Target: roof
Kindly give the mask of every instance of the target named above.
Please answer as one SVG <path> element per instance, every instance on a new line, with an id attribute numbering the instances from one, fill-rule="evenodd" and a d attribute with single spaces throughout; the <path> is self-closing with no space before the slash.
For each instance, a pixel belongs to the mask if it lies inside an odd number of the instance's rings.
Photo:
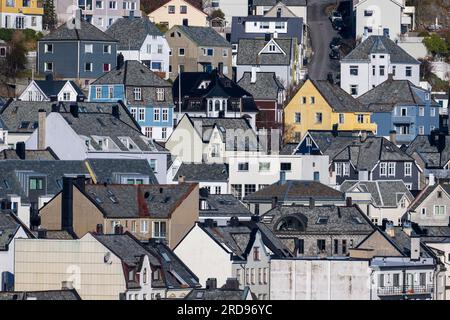
<path id="1" fill-rule="evenodd" d="M 281 83 L 277 78 L 275 72 L 256 72 L 256 82 L 252 83 L 251 80 L 251 72 L 244 72 L 243 77 L 236 83 L 241 87 L 252 95 L 255 100 L 278 100 L 279 92 L 284 90 L 284 87 Z"/>
<path id="2" fill-rule="evenodd" d="M 265 201 L 271 201 L 273 197 L 277 197 L 277 200 L 281 202 L 296 201 L 307 201 L 311 198 L 317 200 L 344 201 L 344 194 L 341 192 L 317 181 L 286 180 L 285 183 L 278 182 L 259 190 L 256 192 L 248 195 L 244 198 L 244 202 Z"/>
<path id="3" fill-rule="evenodd" d="M 9 244 L 13 240 L 15 235 L 21 227 L 29 237 L 34 237 L 29 230 L 12 211 L 5 211 L 1 210 L 0 213 L 0 251 L 8 251 Z"/>
<path id="4" fill-rule="evenodd" d="M 206 182 L 204 181 L 213 182 L 227 182 L 229 177 L 228 170 L 226 165 L 222 163 L 182 163 L 179 168 L 176 175 L 173 179 L 173 181 L 178 181 L 178 177 L 184 176 L 186 182 Z"/>
<path id="5" fill-rule="evenodd" d="M 441 187 L 449 196 L 450 194 L 450 182 L 445 180 L 442 180 L 437 183 L 433 185 L 427 185 L 419 194 L 411 205 L 409 209 L 414 212 L 420 204 L 421 205 L 423 201 L 439 187 Z"/>
<path id="6" fill-rule="evenodd" d="M 306 6 L 307 4 L 307 0 L 253 0 L 253 6 L 273 6 L 280 2 L 284 3 L 287 6 Z"/>
<path id="7" fill-rule="evenodd" d="M 341 192 L 351 192 L 356 189 L 360 192 L 369 193 L 371 194 L 372 204 L 377 207 L 397 207 L 404 195 L 411 202 L 415 199 L 402 180 L 388 180 L 366 181 L 358 181 L 346 180 L 340 187 Z"/>
<path id="8" fill-rule="evenodd" d="M 250 218 L 252 214 L 243 203 L 230 194 L 209 194 L 204 190 L 200 190 L 200 199 L 207 202 L 208 210 L 201 207 L 199 212 L 199 216 L 203 218 L 210 218 L 214 219 L 216 217 L 233 217 L 233 216 Z"/>
<path id="9" fill-rule="evenodd" d="M 107 185 L 109 184 L 86 185 L 84 193 L 102 212 L 106 218 L 154 218 L 169 219 L 173 213 L 193 191 L 197 186 L 197 184 L 181 183 L 182 184 L 162 185 L 121 185 L 117 184 Z"/>
<path id="10" fill-rule="evenodd" d="M 173 0 L 154 0 L 150 1 L 146 1 L 146 11 L 150 13 L 156 10 L 172 1 Z M 203 5 L 202 0 L 182 0 L 190 4 L 198 9 L 202 11 L 203 9 Z"/>
<path id="11" fill-rule="evenodd" d="M 82 19 L 81 18 L 80 24 L 80 28 L 76 28 L 72 26 L 66 25 L 70 22 L 65 23 L 39 40 L 44 42 L 47 41 L 90 41 L 113 42 L 117 42 L 117 40 L 110 36 L 105 33 L 90 23 Z"/>
<path id="12" fill-rule="evenodd" d="M 223 288 L 207 289 L 193 289 L 190 293 L 186 295 L 185 300 L 245 300 L 249 292 L 248 287 L 244 290 L 238 289 L 227 289 Z"/>
<path id="13" fill-rule="evenodd" d="M 412 105 L 417 106 L 426 104 L 426 101 L 421 98 L 418 93 L 419 91 L 426 92 L 426 90 L 415 86 L 408 80 L 394 80 L 390 75 L 387 80 L 364 94 L 357 98 L 357 101 L 365 107 L 369 112 L 392 112 L 395 106 L 400 105 Z M 433 100 L 433 104 L 438 105 Z"/>
<path id="14" fill-rule="evenodd" d="M 30 291 L 0 292 L 0 300 L 48 300 L 52 300 L 56 301 L 65 300 L 81 300 L 81 298 L 75 289 L 70 290 L 58 290 L 36 291 Z"/>
<path id="15" fill-rule="evenodd" d="M 413 141 L 411 142 L 405 152 L 410 155 L 417 153 L 424 162 L 427 168 L 443 168 L 450 160 L 450 135 L 441 135 L 441 142 L 439 142 L 439 136 L 431 135 L 417 135 Z"/>
<path id="16" fill-rule="evenodd" d="M 265 48 L 269 41 L 262 39 L 239 39 L 238 46 L 237 65 L 280 65 L 289 66 L 291 63 L 293 52 L 293 39 L 279 38 L 269 40 L 276 43 L 281 48 L 284 53 L 259 53 Z"/>
<path id="17" fill-rule="evenodd" d="M 375 226 L 370 222 L 368 218 L 357 206 L 343 207 L 331 205 L 332 206 L 316 206 L 311 208 L 310 206 L 278 206 L 272 209 L 262 216 L 262 220 L 268 227 L 271 230 L 277 234 L 277 236 L 283 235 L 302 234 L 321 234 L 325 235 L 338 234 L 344 235 L 351 234 L 369 234 L 374 231 Z M 282 224 L 285 218 L 291 218 L 295 218 L 299 223 L 297 228 L 285 230 Z"/>
<path id="18" fill-rule="evenodd" d="M 28 160 L 58 160 L 58 158 L 55 153 L 50 149 L 52 148 L 48 148 L 44 150 L 25 150 L 25 159 Z M 0 152 L 0 160 L 20 160 L 16 150 L 10 149 L 5 149 L 1 151 Z"/>
<path id="19" fill-rule="evenodd" d="M 86 98 L 85 94 L 83 92 L 79 87 L 74 81 L 62 80 L 34 80 L 34 82 L 47 97 L 54 97 L 58 95 L 66 84 L 69 82 L 71 86 L 72 86 L 79 96 Z"/>
<path id="20" fill-rule="evenodd" d="M 339 86 L 331 83 L 327 80 L 310 80 L 322 96 L 327 102 L 334 111 L 341 112 L 367 112 L 367 108 L 357 100 L 354 98 Z"/>
<path id="21" fill-rule="evenodd" d="M 178 30 L 182 32 L 189 38 L 199 46 L 220 47 L 231 47 L 230 43 L 216 31 L 210 27 L 188 26 L 180 25 L 175 26 L 166 33 L 167 35 L 175 31 L 173 30 Z"/>
<path id="22" fill-rule="evenodd" d="M 376 36 L 372 35 L 362 42 L 345 57 L 341 60 L 342 62 L 361 61 L 370 61 L 370 54 L 390 54 L 390 63 L 409 64 L 420 64 L 420 62 L 415 59 L 393 41 L 387 37 L 383 36 Z"/>
<path id="23" fill-rule="evenodd" d="M 118 46 L 118 50 L 141 50 L 147 36 L 163 36 L 160 30 L 145 16 L 141 18 L 135 17 L 129 17 L 117 19 L 106 31 L 107 35 L 119 41 Z"/>

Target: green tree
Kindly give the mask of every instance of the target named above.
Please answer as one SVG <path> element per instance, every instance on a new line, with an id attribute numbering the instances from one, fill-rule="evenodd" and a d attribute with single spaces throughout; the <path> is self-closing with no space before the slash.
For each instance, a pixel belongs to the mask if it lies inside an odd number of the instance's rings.
<path id="1" fill-rule="evenodd" d="M 6 57 L 3 61 L 1 68 L 0 68 L 3 75 L 7 77 L 16 77 L 18 73 L 24 70 L 26 66 L 27 60 L 26 56 L 27 52 L 25 45 L 25 38 L 22 32 L 18 31 L 14 31 L 11 41 L 7 44 L 9 44 L 9 51 Z"/>
<path id="2" fill-rule="evenodd" d="M 438 35 L 433 33 L 429 37 L 425 37 L 423 41 L 425 45 L 429 52 L 431 52 L 433 56 L 439 55 L 442 56 L 446 56 L 448 53 L 448 49 L 445 40 Z"/>
<path id="3" fill-rule="evenodd" d="M 169 30 L 168 29 L 167 25 L 163 24 L 155 24 L 155 25 L 161 32 L 162 33 L 164 34 L 165 33 Z"/>
<path id="4" fill-rule="evenodd" d="M 223 19 L 225 18 L 225 14 L 221 11 L 223 10 L 218 9 L 216 10 L 214 10 L 211 14 L 211 18 L 213 19 L 218 18 Z"/>
<path id="5" fill-rule="evenodd" d="M 57 24 L 57 16 L 55 11 L 54 0 L 44 0 L 43 6 L 44 8 L 43 25 L 44 29 L 51 30 L 55 29 Z"/>

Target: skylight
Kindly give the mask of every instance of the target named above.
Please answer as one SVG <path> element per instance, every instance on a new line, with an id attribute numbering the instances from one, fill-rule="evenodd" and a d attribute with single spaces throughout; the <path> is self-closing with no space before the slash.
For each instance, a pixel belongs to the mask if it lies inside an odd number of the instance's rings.
<path id="1" fill-rule="evenodd" d="M 319 217 L 316 223 L 316 224 L 320 224 L 324 225 L 322 224 L 327 224 L 328 220 L 328 217 Z"/>

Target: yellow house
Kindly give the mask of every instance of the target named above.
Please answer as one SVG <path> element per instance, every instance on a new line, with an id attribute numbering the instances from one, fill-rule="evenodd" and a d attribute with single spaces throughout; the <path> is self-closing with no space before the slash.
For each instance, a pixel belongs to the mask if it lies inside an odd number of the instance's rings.
<path id="1" fill-rule="evenodd" d="M 332 84 L 328 81 L 324 80 L 308 80 L 302 86 L 291 100 L 284 110 L 285 139 L 289 142 L 298 142 L 308 130 L 333 130 L 334 128 L 340 131 L 361 131 L 376 132 L 377 125 L 371 122 L 371 114 L 364 106 L 338 86 Z"/>
<path id="2" fill-rule="evenodd" d="M 207 19 L 208 15 L 187 1 L 183 0 L 169 0 L 163 5 L 158 8 L 152 12 L 148 14 L 149 19 L 156 24 L 165 25 L 169 29 L 176 25 L 182 25 L 197 26 L 202 27 L 209 26 Z"/>
<path id="3" fill-rule="evenodd" d="M 21 29 L 32 29 L 36 31 L 42 31 L 42 19 L 44 12 L 42 0 L 4 0 L 0 2 L 0 25 L 2 28 Z"/>

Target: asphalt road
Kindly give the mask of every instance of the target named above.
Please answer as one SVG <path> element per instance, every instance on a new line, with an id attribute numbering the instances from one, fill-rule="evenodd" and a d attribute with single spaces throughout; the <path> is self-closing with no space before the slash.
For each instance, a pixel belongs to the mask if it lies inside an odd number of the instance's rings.
<path id="1" fill-rule="evenodd" d="M 339 69 L 339 62 L 335 60 L 331 60 L 329 57 L 330 50 L 329 45 L 333 37 L 338 36 L 338 33 L 333 28 L 329 19 L 325 14 L 324 11 L 327 6 L 331 4 L 335 4 L 336 0 L 309 0 L 307 10 L 309 29 L 313 54 L 313 55 L 308 67 L 308 73 L 310 78 L 315 80 L 326 79 L 327 75 L 330 71 L 337 72 Z"/>

